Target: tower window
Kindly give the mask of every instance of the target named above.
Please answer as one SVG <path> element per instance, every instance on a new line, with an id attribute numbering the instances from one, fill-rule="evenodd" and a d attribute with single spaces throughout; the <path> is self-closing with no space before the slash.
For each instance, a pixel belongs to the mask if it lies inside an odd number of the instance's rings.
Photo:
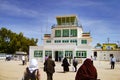
<path id="1" fill-rule="evenodd" d="M 55 37 L 61 37 L 61 30 L 55 30 Z"/>
<path id="2" fill-rule="evenodd" d="M 69 29 L 63 29 L 63 37 L 69 37 Z"/>
<path id="3" fill-rule="evenodd" d="M 87 40 L 81 40 L 81 44 L 87 44 Z"/>

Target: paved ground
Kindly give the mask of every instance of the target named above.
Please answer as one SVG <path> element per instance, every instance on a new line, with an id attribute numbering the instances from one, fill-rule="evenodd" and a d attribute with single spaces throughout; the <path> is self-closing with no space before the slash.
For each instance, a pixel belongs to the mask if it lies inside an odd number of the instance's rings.
<path id="1" fill-rule="evenodd" d="M 0 80 L 21 80 L 21 78 L 23 75 L 23 73 L 27 65 L 23 66 L 21 61 L 6 61 L 0 60 Z M 112 70 L 111 71 L 109 62 L 105 61 L 94 61 L 94 64 L 97 69 L 98 74 L 98 78 L 102 80 L 120 80 L 120 63 L 116 63 L 115 68 L 116 69 Z M 76 73 L 77 72 L 73 72 L 72 67 L 71 65 L 70 68 L 70 72 L 64 73 L 63 72 L 63 68 L 62 70 L 61 64 L 60 62 L 56 62 L 56 66 L 55 68 L 56 72 L 54 73 L 53 78 L 55 80 L 74 80 Z M 47 80 L 46 78 L 46 74 L 43 70 L 43 63 L 39 62 L 39 67 L 41 74 L 41 80 Z M 78 66 L 79 67 L 81 64 L 78 65 Z"/>

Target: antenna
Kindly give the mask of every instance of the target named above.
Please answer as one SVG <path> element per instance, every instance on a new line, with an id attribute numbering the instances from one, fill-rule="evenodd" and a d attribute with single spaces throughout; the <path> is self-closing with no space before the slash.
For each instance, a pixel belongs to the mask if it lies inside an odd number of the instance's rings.
<path id="1" fill-rule="evenodd" d="M 107 40 L 109 44 L 109 36 L 107 39 Z"/>
<path id="2" fill-rule="evenodd" d="M 41 41 L 42 39 L 42 32 L 43 34 L 42 30 L 42 26 L 41 29 Z"/>
<path id="3" fill-rule="evenodd" d="M 48 16 L 47 18 L 47 22 L 46 29 L 46 34 L 48 31 Z"/>
<path id="4" fill-rule="evenodd" d="M 43 37 L 44 31 L 42 27 L 41 28 L 41 44 L 43 44 Z"/>

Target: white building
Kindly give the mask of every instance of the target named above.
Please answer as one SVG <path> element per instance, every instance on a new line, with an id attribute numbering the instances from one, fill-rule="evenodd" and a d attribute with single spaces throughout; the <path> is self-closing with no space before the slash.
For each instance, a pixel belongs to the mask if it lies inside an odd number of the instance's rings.
<path id="1" fill-rule="evenodd" d="M 120 49 L 116 46 L 119 46 L 115 43 L 104 43 L 103 45 L 102 43 L 102 48 L 95 48 L 91 51 L 93 51 L 93 57 L 96 57 L 97 60 L 110 61 L 112 55 L 113 56 L 116 58 L 116 61 L 120 61 Z"/>
<path id="2" fill-rule="evenodd" d="M 84 59 L 91 56 L 92 52 L 92 47 L 90 43 L 92 42 L 92 37 L 91 39 L 90 33 L 87 33 L 83 32 L 83 27 L 78 24 L 78 20 L 77 16 L 73 15 L 69 15 L 71 16 L 57 16 L 56 18 L 57 24 L 52 26 L 51 28 L 52 32 L 51 34 L 44 34 L 43 43 L 44 41 L 43 46 L 30 46 L 29 52 L 29 56 L 30 60 L 32 58 L 36 58 L 40 61 L 44 61 L 45 57 L 46 54 L 47 56 L 51 55 L 53 60 L 58 61 L 60 57 L 61 58 L 64 58 L 66 56 L 68 58 L 75 58 L 73 57 L 77 58 L 81 58 Z"/>

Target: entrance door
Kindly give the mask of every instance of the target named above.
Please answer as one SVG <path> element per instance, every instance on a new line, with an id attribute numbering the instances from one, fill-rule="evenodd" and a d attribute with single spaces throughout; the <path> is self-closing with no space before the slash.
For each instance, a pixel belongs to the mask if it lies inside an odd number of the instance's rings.
<path id="1" fill-rule="evenodd" d="M 97 52 L 94 52 L 94 57 L 97 57 Z"/>
<path id="2" fill-rule="evenodd" d="M 94 57 L 96 61 L 97 53 L 98 52 L 94 52 Z"/>
<path id="3" fill-rule="evenodd" d="M 55 61 L 58 61 L 58 51 L 55 51 Z"/>

